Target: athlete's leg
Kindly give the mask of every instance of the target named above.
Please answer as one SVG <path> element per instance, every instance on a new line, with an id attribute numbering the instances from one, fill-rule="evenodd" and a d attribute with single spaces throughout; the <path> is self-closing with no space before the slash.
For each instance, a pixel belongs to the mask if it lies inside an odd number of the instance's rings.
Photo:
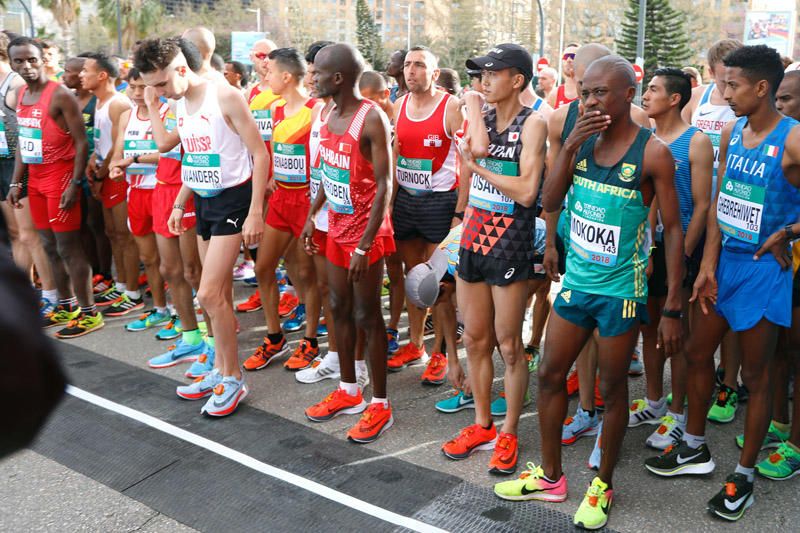
<path id="1" fill-rule="evenodd" d="M 795 378 L 795 393 L 794 391 L 790 436 L 789 441 L 796 446 L 800 446 L 800 397 L 798 397 L 800 390 L 797 384 L 800 377 L 800 307 L 793 307 L 792 326 L 789 332 L 789 340 L 791 347 L 792 366 Z"/>
<path id="2" fill-rule="evenodd" d="M 550 298 L 551 282 L 547 277 L 536 289 L 534 294 L 533 313 L 533 321 L 530 339 L 527 346 L 536 347 L 540 346 L 545 326 L 551 310 L 551 302 Z"/>
<path id="3" fill-rule="evenodd" d="M 496 286 L 491 287 L 492 299 L 494 303 L 494 328 L 498 346 L 505 365 L 504 381 L 507 404 L 507 412 L 502 431 L 515 435 L 519 432 L 517 426 L 528 385 L 529 374 L 522 342 L 522 325 L 524 318 L 527 295 L 528 280 L 522 280 L 502 287 Z"/>
<path id="4" fill-rule="evenodd" d="M 441 342 L 445 345 L 442 354 L 445 350 L 452 360 L 458 360 L 457 337 L 457 329 L 456 308 L 454 303 L 455 289 L 455 284 L 450 282 L 440 283 L 440 294 L 433 308 L 434 325 L 437 330 L 437 338 L 441 338 Z"/>
<path id="5" fill-rule="evenodd" d="M 427 260 L 436 246 L 431 244 L 420 238 L 396 241 L 397 250 L 404 265 L 404 272 L 406 273 L 415 266 Z M 422 346 L 424 333 L 424 324 L 427 314 L 427 310 L 418 308 L 415 306 L 411 305 L 407 307 L 409 327 L 409 337 L 411 342 L 417 347 Z"/>
<path id="6" fill-rule="evenodd" d="M 327 265 L 327 259 L 321 255 L 315 255 L 313 258 L 317 274 L 316 277 L 318 289 L 328 332 L 328 352 L 338 353 L 335 330 L 335 325 L 331 311 L 330 302 L 330 297 L 328 284 Z"/>
<path id="7" fill-rule="evenodd" d="M 687 365 L 685 352 L 684 350 L 670 358 L 671 376 L 672 402 L 669 410 L 674 413 L 679 414 L 683 414 L 685 405 L 687 389 L 686 378 Z M 690 326 L 691 306 L 698 306 L 697 312 L 702 313 L 699 308 L 699 304 L 690 304 L 689 299 L 691 295 L 689 289 L 685 288 L 682 291 L 682 309 L 683 315 L 682 324 L 684 335 L 688 335 L 690 330 Z"/>
<path id="8" fill-rule="evenodd" d="M 656 296 L 649 296 L 647 302 L 647 310 L 650 320 L 648 324 L 643 324 L 640 328 L 643 340 L 642 353 L 645 370 L 646 392 L 646 399 L 656 402 L 664 398 L 663 384 L 664 370 L 666 358 L 663 348 L 657 348 L 657 341 L 658 327 L 661 316 L 661 310 L 664 306 L 665 298 Z"/>
<path id="9" fill-rule="evenodd" d="M 373 397 L 384 399 L 388 398 L 386 387 L 387 368 L 386 364 L 387 342 L 383 317 L 381 310 L 380 297 L 384 268 L 384 260 L 380 259 L 371 265 L 361 280 L 353 284 L 353 308 L 356 327 L 364 333 L 365 346 L 362 352 L 369 357 Z"/>
<path id="10" fill-rule="evenodd" d="M 686 376 L 688 407 L 686 433 L 696 436 L 705 436 L 706 417 L 714 385 L 714 354 L 723 337 L 728 330 L 728 323 L 712 308 L 707 316 L 700 311 L 692 314 L 691 333 L 684 348 L 687 363 Z"/>
<path id="11" fill-rule="evenodd" d="M 73 291 L 68 272 L 64 263 L 59 253 L 55 234 L 50 230 L 39 230 L 39 236 L 50 266 L 59 299 L 65 299 L 73 296 Z"/>
<path id="12" fill-rule="evenodd" d="M 722 339 L 721 354 L 721 363 L 724 369 L 724 373 L 723 384 L 735 391 L 738 389 L 738 380 L 741 363 L 742 354 L 740 345 L 737 336 L 730 332 Z"/>
<path id="13" fill-rule="evenodd" d="M 771 419 L 782 424 L 789 424 L 788 388 L 793 364 L 793 356 L 789 338 L 789 329 L 781 328 L 778 333 L 778 337 L 775 355 L 772 360 L 773 370 L 773 398 L 771 410 Z"/>
<path id="14" fill-rule="evenodd" d="M 64 232 L 53 232 L 59 255 L 65 267 L 80 306 L 85 308 L 94 305 L 94 301 L 91 283 L 91 270 L 81 242 L 80 230 Z"/>
<path id="15" fill-rule="evenodd" d="M 597 336 L 595 332 L 587 341 L 581 350 L 576 361 L 576 368 L 578 376 L 579 387 L 579 402 L 582 409 L 590 412 L 595 409 L 595 384 L 597 377 L 597 365 L 598 353 Z"/>
<path id="16" fill-rule="evenodd" d="M 20 245 L 27 250 L 24 254 L 29 254 L 32 261 L 40 278 L 43 290 L 51 290 L 55 288 L 55 283 L 50 262 L 44 249 L 38 233 L 33 222 L 29 205 L 29 201 L 26 197 L 19 201 L 23 205 L 22 209 L 14 209 L 14 216 Z"/>
<path id="17" fill-rule="evenodd" d="M 32 259 L 30 249 L 21 242 L 18 225 L 16 221 L 15 213 L 16 209 L 3 199 L 0 203 L 2 210 L 2 215 L 6 222 L 6 229 L 11 245 L 12 254 L 16 265 L 26 274 L 30 273 L 32 265 Z"/>
<path id="18" fill-rule="evenodd" d="M 118 244 L 121 248 L 122 263 L 117 263 L 118 271 L 124 271 L 124 278 L 128 291 L 139 291 L 139 254 L 134 239 L 128 228 L 128 221 L 127 202 L 122 202 L 111 208 L 111 215 L 113 219 L 113 225 L 116 238 Z"/>
<path id="19" fill-rule="evenodd" d="M 267 225 L 264 231 L 256 259 L 255 270 L 263 305 L 268 334 L 281 334 L 280 318 L 278 312 L 279 295 L 275 271 L 281 257 L 286 251 L 293 237 L 290 233 L 281 231 Z"/>
<path id="20" fill-rule="evenodd" d="M 456 282 L 457 300 L 464 305 L 461 309 L 464 322 L 464 330 L 463 339 L 468 358 L 468 365 L 473 395 L 475 402 L 475 422 L 483 427 L 488 427 L 493 423 L 490 411 L 491 395 L 491 390 L 494 371 L 492 356 L 497 343 L 494 330 L 489 327 L 495 323 L 492 295 L 492 287 L 482 282 L 470 283 L 460 279 Z"/>
<path id="21" fill-rule="evenodd" d="M 119 242 L 118 236 L 115 227 L 111 209 L 103 207 L 102 209 L 104 230 L 110 245 L 112 255 L 113 263 L 117 268 L 117 273 L 116 282 L 126 284 L 126 273 L 124 267 L 124 259 L 123 244 Z"/>
<path id="22" fill-rule="evenodd" d="M 98 268 L 97 274 L 101 274 L 109 278 L 111 277 L 112 263 L 112 249 L 110 241 L 105 228 L 104 219 L 104 210 L 101 202 L 90 195 L 86 199 L 87 214 L 86 221 L 87 226 L 93 237 L 97 256 Z"/>
<path id="23" fill-rule="evenodd" d="M 326 260 L 331 313 L 335 327 L 340 366 L 341 378 L 342 383 L 355 384 L 356 380 L 354 357 L 356 340 L 356 327 L 353 312 L 354 305 L 353 298 L 353 288 L 347 280 L 348 270 L 340 267 Z"/>
<path id="24" fill-rule="evenodd" d="M 187 281 L 184 275 L 185 268 L 181 253 L 181 242 L 179 238 L 168 238 L 161 235 L 155 235 L 160 259 L 159 271 L 169 286 L 172 303 L 181 321 L 182 330 L 189 331 L 197 329 L 197 324 L 192 301 L 192 288 Z"/>
<path id="25" fill-rule="evenodd" d="M 319 323 L 320 308 L 321 304 L 316 278 L 316 273 L 313 258 L 304 252 L 303 247 L 303 243 L 298 239 L 292 239 L 289 246 L 295 249 L 294 256 L 296 260 L 296 276 L 300 287 L 303 291 L 305 297 L 306 317 L 305 337 L 309 339 L 313 339 L 317 337 L 317 327 Z"/>
<path id="26" fill-rule="evenodd" d="M 399 322 L 405 303 L 405 293 L 404 284 L 403 263 L 399 253 L 396 252 L 386 257 L 386 269 L 390 284 L 390 294 L 389 298 L 390 306 L 390 318 L 388 328 L 397 331 L 399 326 Z"/>
<path id="27" fill-rule="evenodd" d="M 160 260 L 155 237 L 155 234 L 151 233 L 144 236 L 135 236 L 134 238 L 139 252 L 139 256 L 144 266 L 151 292 L 154 306 L 160 308 L 166 307 L 166 297 L 164 287 L 164 281 L 159 271 Z"/>

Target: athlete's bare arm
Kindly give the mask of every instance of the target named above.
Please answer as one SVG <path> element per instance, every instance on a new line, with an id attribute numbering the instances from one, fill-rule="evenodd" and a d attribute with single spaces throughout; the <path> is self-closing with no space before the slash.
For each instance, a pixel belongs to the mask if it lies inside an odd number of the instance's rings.
<path id="1" fill-rule="evenodd" d="M 482 111 L 484 100 L 482 95 L 475 91 L 469 91 L 462 97 L 466 107 L 467 129 L 465 136 L 472 158 L 482 158 L 488 156 L 489 138 L 486 129 Z"/>
<path id="2" fill-rule="evenodd" d="M 800 126 L 794 126 L 787 135 L 785 143 L 785 148 L 782 160 L 782 166 L 784 174 L 788 182 L 796 188 L 800 188 Z"/>
<path id="3" fill-rule="evenodd" d="M 552 108 L 556 110 L 557 111 L 556 107 L 557 93 L 557 87 L 553 87 L 553 90 L 547 95 L 547 99 L 546 100 L 548 104 Z M 567 106 L 562 106 L 565 107 Z"/>
<path id="4" fill-rule="evenodd" d="M 691 173 L 691 190 L 693 202 L 693 212 L 686 233 L 684 246 L 686 255 L 691 256 L 704 233 L 710 203 L 713 168 L 713 146 L 708 136 L 698 131 L 692 138 L 690 143 L 689 158 Z"/>
<path id="5" fill-rule="evenodd" d="M 546 226 L 546 243 L 543 261 L 544 268 L 550 279 L 557 282 L 561 279 L 558 269 L 559 257 L 556 245 L 557 228 L 561 208 L 553 211 L 543 210 Z M 548 120 L 548 148 L 546 160 L 546 168 L 545 183 L 554 170 L 555 160 L 561 150 L 562 145 L 561 138 L 568 111 L 568 106 L 553 111 Z"/>
<path id="6" fill-rule="evenodd" d="M 634 104 L 631 104 L 631 108 L 630 115 L 632 120 L 637 124 L 647 129 L 654 129 L 654 124 L 643 109 L 638 106 Z"/>
<path id="7" fill-rule="evenodd" d="M 129 102 L 125 99 L 116 98 L 109 103 L 109 116 L 112 126 L 111 132 L 112 138 L 112 152 L 117 140 L 121 115 L 127 110 L 131 109 Z M 113 153 L 109 153 L 104 159 L 102 164 L 97 170 L 98 176 L 102 179 L 108 178 L 111 160 Z"/>
<path id="8" fill-rule="evenodd" d="M 160 100 L 154 88 L 150 87 L 145 87 L 144 98 L 146 105 L 154 139 L 160 153 L 167 153 L 180 143 L 180 137 L 177 128 L 170 132 L 167 131 L 165 126 L 160 117 Z"/>
<path id="9" fill-rule="evenodd" d="M 390 181 L 392 185 L 391 190 L 391 194 L 389 204 L 389 210 L 392 211 L 399 188 L 399 184 L 396 177 L 397 171 L 397 161 L 399 154 L 399 141 L 395 130 L 394 140 L 391 144 L 391 159 L 390 163 L 391 167 L 390 171 L 391 175 Z M 400 112 L 402 101 L 407 97 L 400 97 L 392 104 L 393 108 L 393 115 L 395 118 L 395 125 Z"/>
<path id="10" fill-rule="evenodd" d="M 118 127 L 119 131 L 116 138 L 116 141 L 108 157 L 111 161 L 109 169 L 109 178 L 115 181 L 120 181 L 125 179 L 125 175 L 124 168 L 129 165 L 122 166 L 122 156 L 124 152 L 124 138 L 125 134 L 132 110 L 129 109 L 122 113 Z"/>
<path id="11" fill-rule="evenodd" d="M 83 120 L 82 112 L 77 99 L 72 92 L 60 85 L 53 94 L 51 105 L 51 110 L 58 109 L 58 116 L 51 114 L 60 124 L 63 119 L 64 129 L 70 133 L 75 149 L 75 154 L 73 170 L 73 177 L 63 194 L 59 205 L 60 209 L 69 210 L 79 197 L 79 187 L 75 182 L 80 180 L 84 176 L 88 151 L 88 142 Z"/>
<path id="12" fill-rule="evenodd" d="M 446 130 L 448 135 L 453 139 L 457 131 L 462 128 L 465 118 L 458 99 L 453 97 L 449 99 L 446 109 Z M 468 202 L 469 188 L 459 186 L 458 193 L 458 197 L 455 212 L 463 213 Z M 462 221 L 455 216 L 451 222 L 451 228 L 457 225 Z M 460 181 L 468 180 L 470 176 L 460 176 Z M 460 157 L 460 153 L 457 152 L 457 157 Z"/>

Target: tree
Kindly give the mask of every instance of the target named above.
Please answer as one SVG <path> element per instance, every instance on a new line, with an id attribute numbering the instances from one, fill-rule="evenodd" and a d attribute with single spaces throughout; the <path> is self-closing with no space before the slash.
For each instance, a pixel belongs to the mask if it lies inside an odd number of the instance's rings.
<path id="1" fill-rule="evenodd" d="M 686 27 L 686 17 L 684 13 L 673 8 L 668 0 L 647 0 L 645 19 L 644 62 L 645 77 L 644 81 L 645 85 L 652 76 L 655 69 L 663 66 L 682 67 L 693 54 L 689 46 L 689 37 Z M 620 37 L 616 40 L 617 50 L 619 54 L 634 63 L 636 57 L 636 51 L 639 5 L 639 0 L 630 0 L 629 4 L 622 22 L 622 29 Z"/>
<path id="2" fill-rule="evenodd" d="M 123 49 L 129 50 L 137 40 L 150 36 L 152 32 L 159 24 L 164 11 L 162 5 L 156 0 L 97 0 L 99 18 L 109 35 L 115 38 L 117 34 L 117 6 L 119 2 L 120 18 L 121 22 L 120 29 Z"/>
<path id="3" fill-rule="evenodd" d="M 73 51 L 73 37 L 72 26 L 78 17 L 80 10 L 80 0 L 40 0 L 40 5 L 45 8 L 50 10 L 56 22 L 61 29 L 64 41 L 64 50 L 67 57 L 71 56 Z"/>
<path id="4" fill-rule="evenodd" d="M 460 0 L 451 2 L 448 13 L 441 4 L 434 5 L 435 23 L 435 35 L 431 35 L 431 47 L 439 54 L 439 66 L 455 69 L 463 75 L 466 60 L 486 51 L 489 44 L 481 23 L 481 8 L 478 0 Z M 441 15 L 436 9 L 442 9 Z"/>
<path id="5" fill-rule="evenodd" d="M 373 70 L 382 71 L 385 69 L 385 52 L 383 48 L 382 40 L 375 24 L 374 18 L 366 1 L 367 0 L 358 0 L 356 7 L 356 34 L 358 47 L 365 59 L 371 65 Z"/>

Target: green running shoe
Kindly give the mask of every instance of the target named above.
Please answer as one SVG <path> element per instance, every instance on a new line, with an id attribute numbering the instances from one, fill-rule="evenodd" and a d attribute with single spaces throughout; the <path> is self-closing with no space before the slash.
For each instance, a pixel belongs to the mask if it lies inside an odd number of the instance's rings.
<path id="1" fill-rule="evenodd" d="M 94 315 L 87 314 L 83 314 L 68 323 L 66 327 L 58 331 L 55 335 L 58 338 L 64 339 L 80 337 L 98 329 L 101 329 L 104 325 L 103 315 L 96 311 Z"/>
<path id="2" fill-rule="evenodd" d="M 542 468 L 528 461 L 527 466 L 518 479 L 497 483 L 494 487 L 494 494 L 503 499 L 513 501 L 520 501 L 535 500 L 553 502 L 564 502 L 567 497 L 567 481 L 564 474 L 555 482 L 548 481 L 545 477 Z"/>
<path id="3" fill-rule="evenodd" d="M 783 442 L 789 439 L 789 433 L 781 432 L 771 421 L 768 430 L 761 447 L 760 450 L 779 448 Z M 742 434 L 736 436 L 736 443 L 739 448 L 742 449 L 744 445 L 744 435 Z"/>
<path id="4" fill-rule="evenodd" d="M 718 423 L 728 423 L 734 420 L 738 404 L 738 392 L 722 384 L 719 390 L 717 397 L 708 412 L 708 420 Z"/>
<path id="5" fill-rule="evenodd" d="M 42 317 L 42 326 L 44 329 L 57 326 L 64 326 L 73 320 L 75 320 L 80 314 L 80 308 L 76 306 L 70 308 L 60 305 L 53 310 Z"/>
<path id="6" fill-rule="evenodd" d="M 167 324 L 171 318 L 168 313 L 160 313 L 155 309 L 146 312 L 139 316 L 138 319 L 126 325 L 125 330 L 132 332 L 137 332 L 146 330 L 150 328 Z"/>
<path id="7" fill-rule="evenodd" d="M 541 354 L 539 346 L 533 346 L 527 345 L 525 349 L 526 358 L 528 363 L 528 369 L 530 374 L 536 373 L 540 364 L 541 360 Z"/>
<path id="8" fill-rule="evenodd" d="M 789 442 L 783 442 L 768 458 L 758 463 L 755 468 L 760 475 L 773 480 L 787 480 L 800 474 L 800 449 Z"/>
<path id="9" fill-rule="evenodd" d="M 595 477 L 588 489 L 581 504 L 574 517 L 574 525 L 581 528 L 589 530 L 595 530 L 603 528 L 607 522 L 613 498 L 613 490 L 609 489 L 607 484 L 601 481 L 599 477 Z"/>

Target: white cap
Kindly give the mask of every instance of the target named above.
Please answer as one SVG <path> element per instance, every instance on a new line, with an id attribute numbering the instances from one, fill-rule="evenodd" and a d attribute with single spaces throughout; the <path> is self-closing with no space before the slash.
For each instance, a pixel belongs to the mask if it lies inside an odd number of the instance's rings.
<path id="1" fill-rule="evenodd" d="M 410 302 L 419 308 L 427 308 L 433 306 L 439 294 L 439 283 L 448 270 L 449 260 L 446 252 L 438 248 L 434 252 L 429 260 L 414 267 L 406 274 L 405 283 L 406 295 Z"/>

